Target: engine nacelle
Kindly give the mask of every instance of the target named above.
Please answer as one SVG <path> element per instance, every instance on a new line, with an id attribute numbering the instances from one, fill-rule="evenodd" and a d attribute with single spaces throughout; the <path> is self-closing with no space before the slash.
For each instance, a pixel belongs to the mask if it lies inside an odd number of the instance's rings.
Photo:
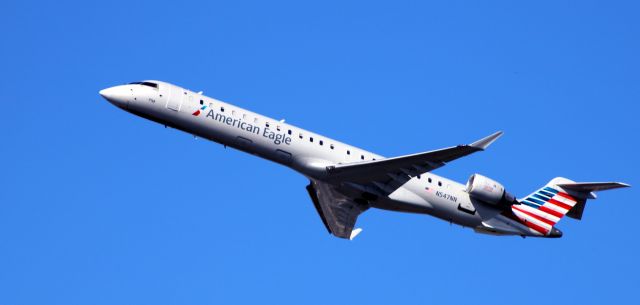
<path id="1" fill-rule="evenodd" d="M 466 185 L 466 192 L 475 199 L 497 206 L 504 207 L 513 205 L 517 202 L 514 196 L 507 192 L 501 184 L 489 178 L 478 174 L 474 174 L 469 179 Z"/>

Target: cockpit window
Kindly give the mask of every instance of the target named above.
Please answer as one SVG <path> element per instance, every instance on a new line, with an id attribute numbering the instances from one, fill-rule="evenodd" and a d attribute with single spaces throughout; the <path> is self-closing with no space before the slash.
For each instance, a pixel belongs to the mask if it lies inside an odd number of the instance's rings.
<path id="1" fill-rule="evenodd" d="M 132 82 L 128 84 L 134 84 L 146 86 L 151 87 L 155 89 L 159 88 L 157 83 L 149 82 Z"/>
<path id="2" fill-rule="evenodd" d="M 156 89 L 158 88 L 158 84 L 157 83 L 147 82 L 142 82 L 141 85 L 146 86 L 148 86 Z"/>

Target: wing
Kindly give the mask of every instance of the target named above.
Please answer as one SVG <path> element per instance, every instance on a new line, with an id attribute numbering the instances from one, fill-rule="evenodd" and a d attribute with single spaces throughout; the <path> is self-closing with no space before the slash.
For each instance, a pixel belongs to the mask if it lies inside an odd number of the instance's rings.
<path id="1" fill-rule="evenodd" d="M 426 152 L 379 160 L 358 162 L 345 164 L 339 164 L 327 167 L 328 176 L 327 181 L 342 183 L 346 183 L 363 189 L 371 190 L 371 186 L 376 190 L 378 194 L 389 194 L 411 178 L 443 166 L 448 162 L 485 149 L 504 133 L 500 131 L 467 145 L 462 145 Z"/>
<path id="2" fill-rule="evenodd" d="M 361 229 L 353 229 L 357 219 L 360 214 L 368 209 L 367 203 L 359 203 L 350 198 L 339 193 L 330 185 L 325 183 L 312 180 L 307 189 L 317 211 L 328 231 L 336 237 L 352 239 L 361 232 Z"/>

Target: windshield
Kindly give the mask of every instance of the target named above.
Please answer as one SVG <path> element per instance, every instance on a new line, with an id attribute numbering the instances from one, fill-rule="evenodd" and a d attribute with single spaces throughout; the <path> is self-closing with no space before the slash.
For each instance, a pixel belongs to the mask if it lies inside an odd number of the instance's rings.
<path id="1" fill-rule="evenodd" d="M 146 86 L 151 87 L 155 89 L 159 88 L 157 83 L 149 82 L 132 82 L 128 84 L 134 84 Z"/>

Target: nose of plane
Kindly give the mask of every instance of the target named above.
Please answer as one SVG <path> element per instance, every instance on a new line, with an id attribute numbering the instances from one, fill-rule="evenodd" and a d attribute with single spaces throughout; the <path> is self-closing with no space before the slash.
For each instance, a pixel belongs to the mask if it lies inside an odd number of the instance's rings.
<path id="1" fill-rule="evenodd" d="M 114 87 L 107 88 L 99 91 L 99 94 L 108 101 L 114 105 L 121 108 L 126 109 L 130 95 L 126 87 L 124 86 L 116 86 Z"/>

